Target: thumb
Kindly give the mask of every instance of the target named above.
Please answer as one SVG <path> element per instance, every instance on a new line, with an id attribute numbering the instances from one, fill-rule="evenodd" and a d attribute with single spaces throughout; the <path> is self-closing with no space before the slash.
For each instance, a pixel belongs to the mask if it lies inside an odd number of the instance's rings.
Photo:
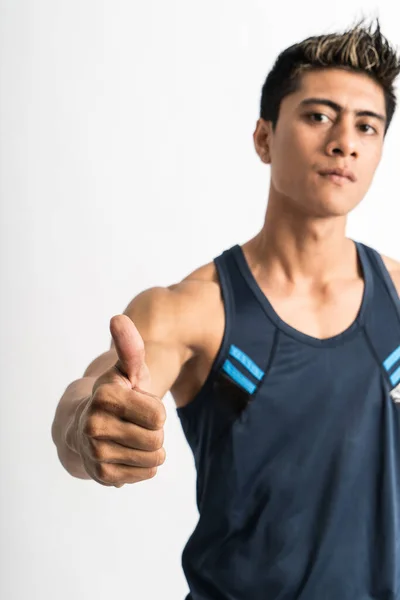
<path id="1" fill-rule="evenodd" d="M 137 387 L 145 389 L 150 383 L 150 375 L 147 367 L 145 363 L 145 348 L 143 340 L 138 330 L 130 318 L 126 315 L 121 314 L 111 318 L 110 323 L 110 331 L 114 342 L 118 357 L 118 361 L 115 365 L 130 382 L 133 388 Z"/>

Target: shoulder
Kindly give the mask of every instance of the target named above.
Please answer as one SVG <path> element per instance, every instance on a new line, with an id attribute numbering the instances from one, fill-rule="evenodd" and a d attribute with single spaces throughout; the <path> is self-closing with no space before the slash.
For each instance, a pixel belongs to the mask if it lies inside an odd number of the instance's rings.
<path id="1" fill-rule="evenodd" d="M 176 298 L 176 304 L 179 308 L 180 314 L 187 331 L 190 336 L 190 341 L 194 348 L 198 350 L 204 347 L 208 334 L 208 326 L 213 327 L 214 320 L 218 318 L 223 308 L 222 295 L 219 280 L 215 263 L 212 261 L 197 268 L 178 283 L 170 286 L 168 289 L 172 296 Z"/>
<path id="2" fill-rule="evenodd" d="M 215 263 L 212 261 L 197 268 L 186 276 L 179 282 L 167 287 L 168 292 L 176 301 L 181 308 L 186 308 L 192 311 L 194 308 L 206 310 L 208 303 L 216 300 L 221 295 L 220 286 Z"/>
<path id="3" fill-rule="evenodd" d="M 400 262 L 391 258 L 381 254 L 381 257 L 393 281 L 399 295 L 400 297 Z"/>
<path id="4" fill-rule="evenodd" d="M 158 286 L 147 289 L 138 294 L 128 305 L 124 312 L 134 322 L 143 338 L 149 340 L 156 340 L 165 339 L 174 340 L 186 347 L 191 349 L 190 355 L 194 354 L 196 349 L 202 347 L 208 324 L 212 321 L 212 317 L 222 305 L 220 287 L 215 265 L 213 261 L 197 268 L 177 283 L 164 287 Z"/>

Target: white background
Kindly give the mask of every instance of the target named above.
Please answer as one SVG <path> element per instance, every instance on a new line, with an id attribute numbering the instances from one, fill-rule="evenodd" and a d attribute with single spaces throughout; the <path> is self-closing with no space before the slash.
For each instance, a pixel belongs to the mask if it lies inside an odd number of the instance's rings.
<path id="1" fill-rule="evenodd" d="M 167 459 L 154 480 L 118 489 L 72 478 L 59 463 L 51 438 L 51 424 L 58 401 L 68 383 L 80 377 L 92 359 L 110 347 L 109 319 L 122 311 L 136 294 L 147 287 L 172 284 L 234 243 L 242 243 L 258 232 L 263 222 L 270 172 L 254 153 L 252 135 L 258 116 L 261 86 L 279 51 L 308 36 L 346 27 L 361 15 L 361 2 L 269 2 L 265 0 L 130 0 L 4 0 L 0 2 L 0 165 L 1 371 L 0 384 L 1 548 L 0 597 L 5 600 L 74 600 L 122 598 L 183 600 L 189 590 L 181 568 L 181 552 L 197 521 L 194 463 L 169 394 L 165 399 L 168 417 L 165 432 Z M 362 204 L 350 215 L 348 234 L 399 260 L 399 187 L 400 121 L 397 115 L 387 136 L 385 154 L 372 187 Z M 399 6 L 392 0 L 381 0 L 379 13 L 373 3 L 363 3 L 366 15 L 380 15 L 383 31 L 393 43 L 400 45 Z"/>

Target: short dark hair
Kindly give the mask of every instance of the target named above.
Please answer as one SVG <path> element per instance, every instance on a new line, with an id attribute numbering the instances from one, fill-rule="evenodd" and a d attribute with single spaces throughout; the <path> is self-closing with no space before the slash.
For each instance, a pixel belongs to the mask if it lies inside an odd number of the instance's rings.
<path id="1" fill-rule="evenodd" d="M 400 72 L 400 54 L 381 33 L 379 18 L 376 19 L 376 28 L 373 32 L 373 23 L 367 26 L 364 18 L 349 29 L 341 33 L 334 33 L 311 37 L 293 45 L 280 53 L 267 77 L 262 89 L 260 112 L 260 117 L 268 121 L 272 121 L 273 130 L 275 130 L 279 115 L 280 105 L 283 98 L 299 89 L 301 82 L 301 75 L 306 72 L 332 68 L 340 68 L 368 75 L 383 88 L 385 99 L 387 120 L 385 134 L 389 126 L 396 108 L 396 95 L 393 83 Z"/>

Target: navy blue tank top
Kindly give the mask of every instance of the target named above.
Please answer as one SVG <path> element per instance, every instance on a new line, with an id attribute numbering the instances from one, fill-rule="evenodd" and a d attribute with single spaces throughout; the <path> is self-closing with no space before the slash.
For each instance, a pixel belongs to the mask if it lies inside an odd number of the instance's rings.
<path id="1" fill-rule="evenodd" d="M 400 299 L 379 253 L 365 245 L 355 241 L 365 284 L 362 303 L 356 319 L 343 333 L 322 340 L 300 332 L 280 319 L 257 283 L 238 244 L 215 258 L 225 309 L 225 329 L 222 343 L 202 389 L 186 407 L 176 408 L 187 440 L 192 450 L 197 472 L 196 495 L 200 518 L 182 553 L 182 566 L 191 591 L 186 600 L 397 600 L 400 596 Z"/>

